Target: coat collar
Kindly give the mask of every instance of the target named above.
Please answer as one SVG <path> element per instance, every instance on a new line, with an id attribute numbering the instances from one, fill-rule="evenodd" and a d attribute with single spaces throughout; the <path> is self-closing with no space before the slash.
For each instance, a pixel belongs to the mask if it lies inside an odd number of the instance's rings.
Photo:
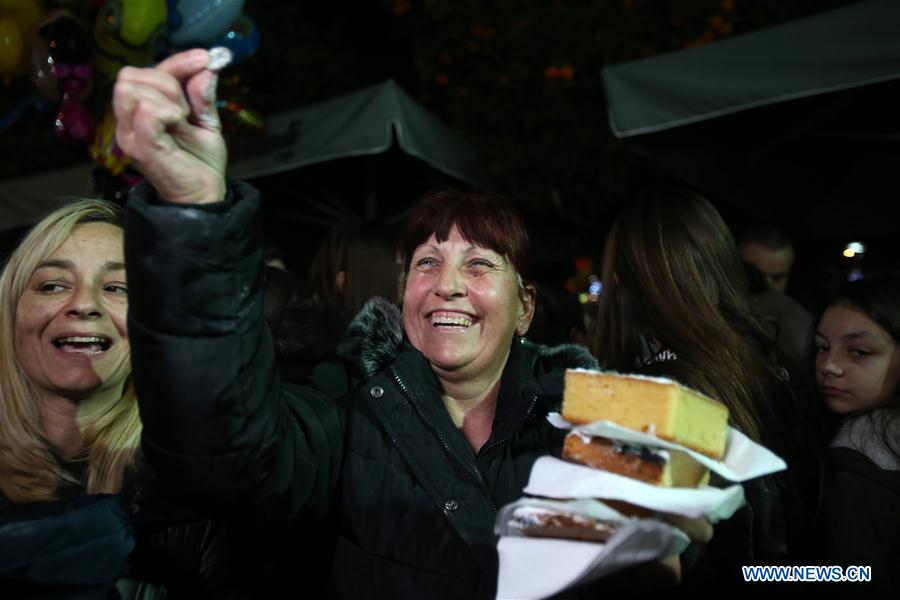
<path id="1" fill-rule="evenodd" d="M 366 380 L 390 368 L 390 379 L 400 378 L 419 414 L 464 464 L 471 466 L 471 450 L 453 423 L 441 401 L 442 389 L 427 360 L 404 336 L 400 308 L 377 296 L 369 301 L 351 323 L 348 329 L 348 342 L 340 349 L 343 355 Z M 501 388 L 491 437 L 485 445 L 486 449 L 500 445 L 520 428 L 539 402 L 550 403 L 541 413 L 557 409 L 561 401 L 563 382 L 560 372 L 566 368 L 598 369 L 598 363 L 585 347 L 572 344 L 549 347 L 531 343 L 522 338 L 515 338 L 501 380 Z"/>

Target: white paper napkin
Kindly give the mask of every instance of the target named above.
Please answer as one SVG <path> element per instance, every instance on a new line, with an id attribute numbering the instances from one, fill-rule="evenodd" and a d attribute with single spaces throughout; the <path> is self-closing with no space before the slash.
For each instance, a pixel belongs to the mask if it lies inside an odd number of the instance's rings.
<path id="1" fill-rule="evenodd" d="M 704 516 L 713 523 L 731 517 L 744 503 L 745 499 L 742 485 L 736 484 L 723 489 L 706 486 L 698 488 L 668 488 L 653 485 L 605 471 L 571 463 L 549 456 L 543 456 L 536 461 L 532 469 L 528 484 L 523 491 L 530 495 L 550 498 L 571 499 L 594 498 L 623 501 L 653 510 L 677 514 L 692 518 Z"/>
<path id="2" fill-rule="evenodd" d="M 524 600 L 545 598 L 573 586 L 582 584 L 630 566 L 656 560 L 682 552 L 690 542 L 688 538 L 681 530 L 662 522 L 649 519 L 626 519 L 621 528 L 604 543 L 596 543 L 555 539 L 508 536 L 501 537 L 498 545 L 499 567 L 497 599 L 506 600 Z M 514 506 L 571 506 L 576 513 L 585 502 L 565 503 L 526 499 L 518 501 Z"/>
<path id="3" fill-rule="evenodd" d="M 559 429 L 571 429 L 585 435 L 604 437 L 629 443 L 683 451 L 715 473 L 730 481 L 740 482 L 786 469 L 786 463 L 778 456 L 763 446 L 752 441 L 736 429 L 729 427 L 724 458 L 719 461 L 683 446 L 646 433 L 625 428 L 608 421 L 600 421 L 584 425 L 574 426 L 557 413 L 551 413 L 546 417 L 550 423 Z"/>

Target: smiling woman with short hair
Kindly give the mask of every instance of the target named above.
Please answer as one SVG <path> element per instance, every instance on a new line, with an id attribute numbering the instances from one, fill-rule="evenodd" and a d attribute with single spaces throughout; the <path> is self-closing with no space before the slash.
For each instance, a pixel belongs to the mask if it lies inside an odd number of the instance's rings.
<path id="1" fill-rule="evenodd" d="M 586 348 L 573 345 L 554 349 L 523 342 L 534 312 L 534 293 L 523 272 L 528 239 L 522 221 L 503 200 L 480 193 L 446 191 L 427 197 L 410 211 L 404 252 L 406 273 L 402 312 L 387 301 L 371 300 L 351 324 L 344 359 L 317 365 L 301 387 L 280 383 L 275 367 L 272 339 L 263 317 L 259 272 L 261 267 L 260 196 L 251 186 L 225 181 L 225 149 L 209 94 L 214 84 L 206 50 L 177 53 L 152 69 L 122 69 L 116 84 L 117 141 L 140 164 L 149 184 L 136 188 L 129 197 L 126 254 L 133 292 L 129 318 L 143 421 L 142 451 L 172 500 L 185 506 L 208 505 L 252 523 L 269 523 L 296 535 L 287 544 L 323 561 L 311 575 L 321 575 L 333 561 L 333 581 L 339 596 L 351 598 L 494 598 L 499 566 L 494 525 L 499 507 L 519 498 L 538 456 L 559 453 L 565 432 L 550 425 L 545 417 L 560 406 L 565 368 L 597 366 Z M 310 526 L 323 525 L 337 532 L 336 550 L 308 534 Z M 313 579 L 305 576 L 300 593 L 316 595 Z"/>

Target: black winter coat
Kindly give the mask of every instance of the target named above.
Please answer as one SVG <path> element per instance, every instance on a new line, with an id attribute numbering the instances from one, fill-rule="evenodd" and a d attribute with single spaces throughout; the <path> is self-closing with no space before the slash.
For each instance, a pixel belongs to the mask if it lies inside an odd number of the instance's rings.
<path id="1" fill-rule="evenodd" d="M 845 419 L 829 450 L 829 477 L 826 488 L 822 517 L 823 546 L 825 550 L 824 564 L 871 567 L 871 582 L 864 584 L 865 591 L 878 593 L 886 597 L 896 597 L 900 589 L 900 574 L 897 569 L 900 564 L 900 457 L 896 454 L 900 445 L 900 415 L 897 408 L 879 410 Z"/>
<path id="2" fill-rule="evenodd" d="M 120 596 L 124 599 L 235 598 L 271 597 L 275 590 L 265 575 L 271 556 L 253 550 L 252 546 L 266 540 L 266 533 L 233 520 L 213 519 L 200 512 L 173 505 L 154 491 L 155 487 L 140 466 L 128 474 L 125 490 L 118 494 L 86 494 L 81 483 L 62 484 L 54 501 L 14 503 L 0 496 L 0 596 L 19 598 L 116 598 Z M 60 460 L 60 465 L 79 481 L 84 477 L 85 461 L 68 462 Z"/>
<path id="3" fill-rule="evenodd" d="M 333 578 L 340 596 L 356 598 L 491 598 L 496 591 L 497 561 L 494 521 L 499 507 L 518 498 L 537 456 L 559 452 L 564 433 L 549 425 L 544 416 L 560 406 L 564 368 L 597 366 L 586 349 L 572 346 L 551 350 L 516 340 L 503 375 L 491 438 L 476 455 L 452 422 L 441 400 L 441 388 L 424 356 L 403 339 L 398 310 L 386 303 L 372 302 L 351 325 L 353 362 L 320 364 L 301 387 L 279 383 L 270 335 L 263 320 L 259 282 L 258 196 L 249 186 L 237 184 L 224 203 L 190 209 L 153 199 L 150 188 L 140 189 L 130 197 L 126 234 L 126 255 L 130 284 L 129 328 L 144 429 L 143 452 L 159 483 L 172 497 L 190 505 L 206 506 L 262 524 L 285 523 L 286 530 L 335 519 L 337 536 Z M 293 542 L 316 552 L 320 537 L 297 537 Z"/>

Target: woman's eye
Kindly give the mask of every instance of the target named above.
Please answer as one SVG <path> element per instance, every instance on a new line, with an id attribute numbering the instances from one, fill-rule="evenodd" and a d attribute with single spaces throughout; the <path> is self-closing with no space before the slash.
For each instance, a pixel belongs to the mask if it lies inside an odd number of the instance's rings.
<path id="1" fill-rule="evenodd" d="M 434 258 L 426 257 L 425 258 L 421 258 L 416 261 L 415 265 L 418 267 L 431 267 L 436 265 L 438 263 Z"/>
<path id="2" fill-rule="evenodd" d="M 486 269 L 493 268 L 495 264 L 485 259 L 477 258 L 479 259 L 474 259 L 469 262 L 469 265 L 472 267 Z"/>
<path id="3" fill-rule="evenodd" d="M 851 349 L 850 352 L 851 355 L 857 357 L 863 357 L 868 356 L 872 354 L 872 352 L 866 349 Z"/>
<path id="4" fill-rule="evenodd" d="M 104 287 L 105 291 L 111 292 L 115 294 L 127 295 L 127 286 L 118 284 L 111 284 Z"/>
<path id="5" fill-rule="evenodd" d="M 38 286 L 38 291 L 46 293 L 53 293 L 62 291 L 66 289 L 65 285 L 59 282 L 44 282 Z"/>

